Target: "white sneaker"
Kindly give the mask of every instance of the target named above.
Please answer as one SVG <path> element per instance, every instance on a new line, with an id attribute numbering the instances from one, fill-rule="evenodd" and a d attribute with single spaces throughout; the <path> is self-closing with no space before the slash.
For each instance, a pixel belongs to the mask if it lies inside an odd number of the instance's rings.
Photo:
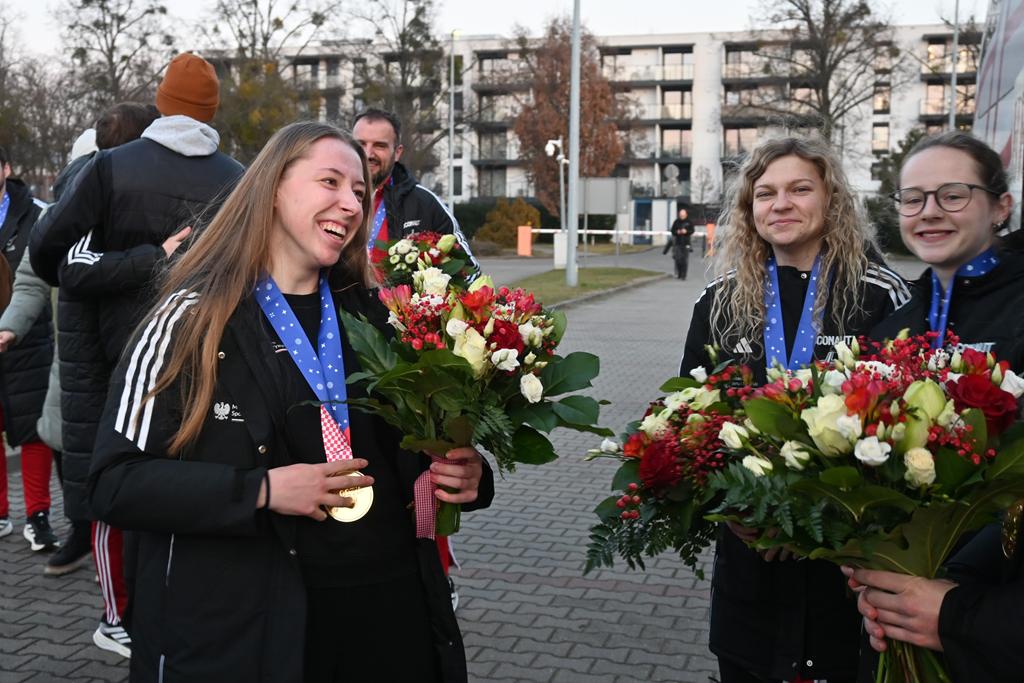
<path id="1" fill-rule="evenodd" d="M 10 520 L 6 518 L 0 518 L 0 537 L 3 537 L 9 535 L 13 532 L 14 526 Z"/>
<path id="2" fill-rule="evenodd" d="M 108 624 L 103 618 L 93 636 L 93 640 L 96 645 L 102 649 L 118 654 L 126 658 L 131 658 L 131 638 L 121 624 L 113 625 Z"/>

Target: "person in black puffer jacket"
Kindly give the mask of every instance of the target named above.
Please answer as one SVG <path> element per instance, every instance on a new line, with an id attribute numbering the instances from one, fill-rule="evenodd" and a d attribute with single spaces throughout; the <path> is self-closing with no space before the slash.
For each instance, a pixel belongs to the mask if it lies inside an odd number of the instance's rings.
<path id="1" fill-rule="evenodd" d="M 35 426 L 42 413 L 53 355 L 53 332 L 51 311 L 47 308 L 32 324 L 18 346 L 0 355 L 0 401 L 2 425 L 9 445 L 21 447 L 22 469 L 27 518 L 23 533 L 33 551 L 52 550 L 58 546 L 58 540 L 50 525 L 49 514 L 51 502 L 49 485 L 53 462 L 53 452 L 40 440 Z M 46 204 L 34 198 L 25 183 L 11 177 L 10 161 L 5 151 L 0 148 L 0 249 L 10 268 L 8 275 L 11 279 L 25 253 L 33 226 Z M 6 457 L 0 445 L 0 536 L 8 535 L 14 530 L 9 518 Z"/>
<path id="2" fill-rule="evenodd" d="M 65 458 L 65 499 L 74 514 L 93 518 L 83 494 L 97 428 L 111 374 L 137 323 L 153 301 L 155 280 L 194 226 L 224 198 L 244 171 L 240 164 L 218 150 L 219 134 L 206 123 L 216 114 L 220 87 L 211 64 L 187 52 L 173 59 L 157 91 L 156 104 L 162 116 L 145 129 L 140 139 L 98 153 L 76 179 L 76 184 L 41 220 L 31 240 L 31 260 L 37 274 L 52 285 L 60 285 L 60 346 Z M 93 639 L 100 646 L 128 657 L 128 638 L 119 624 L 128 594 L 122 575 L 120 532 L 100 522 L 94 524 L 93 541 L 107 611 Z"/>
<path id="3" fill-rule="evenodd" d="M 902 237 L 908 248 L 931 266 L 914 285 L 912 301 L 873 330 L 874 339 L 892 338 L 905 328 L 914 336 L 930 331 L 956 334 L 962 347 L 993 353 L 999 360 L 1009 361 L 1012 371 L 1024 373 L 1024 264 L 1019 253 L 1006 248 L 995 235 L 1008 218 L 1012 205 L 1007 176 L 998 154 L 978 139 L 958 131 L 922 139 L 905 157 L 897 197 Z M 1024 540 L 1009 532 L 1005 546 L 999 524 L 979 530 L 945 565 L 946 578 L 930 580 L 889 572 L 843 568 L 854 588 L 863 589 L 858 603 L 872 647 L 884 650 L 886 637 L 941 651 L 953 683 L 1020 683 L 1024 675 Z M 1019 398 L 1024 391 L 1020 378 L 1001 386 Z M 862 666 L 860 681 L 875 681 L 874 671 Z M 1020 528 L 1020 507 L 1014 506 L 1008 516 Z M 871 665 L 879 659 L 872 652 Z"/>

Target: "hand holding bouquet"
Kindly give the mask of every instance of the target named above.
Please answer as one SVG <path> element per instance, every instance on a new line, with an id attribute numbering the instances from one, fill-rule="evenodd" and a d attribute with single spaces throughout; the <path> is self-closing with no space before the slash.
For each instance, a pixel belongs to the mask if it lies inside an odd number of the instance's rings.
<path id="1" fill-rule="evenodd" d="M 561 357 L 554 353 L 567 325 L 563 314 L 546 310 L 532 295 L 520 289 L 496 288 L 487 276 L 467 285 L 464 252 L 452 236 L 418 232 L 386 246 L 387 259 L 376 264 L 389 279 L 378 295 L 389 311 L 389 323 L 395 334 L 391 337 L 364 320 L 342 313 L 343 323 L 363 369 L 348 380 L 365 386 L 368 398 L 348 400 L 351 404 L 375 413 L 403 433 L 402 448 L 436 454 L 477 443 L 493 453 L 500 471 L 513 471 L 517 463 L 542 464 L 558 458 L 546 434 L 558 426 L 602 434 L 607 432 L 596 426 L 600 404 L 593 398 L 577 395 L 552 398 L 589 387 L 600 369 L 596 355 L 578 352 Z M 436 516 L 436 534 L 449 535 L 458 529 L 458 506 L 441 503 Z M 433 522 L 430 529 L 418 528 L 418 535 L 434 535 Z"/>

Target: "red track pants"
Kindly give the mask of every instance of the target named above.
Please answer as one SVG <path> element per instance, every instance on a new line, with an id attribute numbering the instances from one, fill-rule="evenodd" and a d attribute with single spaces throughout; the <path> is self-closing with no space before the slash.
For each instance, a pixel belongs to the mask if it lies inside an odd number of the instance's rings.
<path id="1" fill-rule="evenodd" d="M 112 625 L 119 624 L 127 602 L 127 591 L 124 575 L 123 540 L 122 531 L 101 521 L 94 521 L 92 525 L 92 541 L 93 553 L 105 608 L 105 621 Z"/>

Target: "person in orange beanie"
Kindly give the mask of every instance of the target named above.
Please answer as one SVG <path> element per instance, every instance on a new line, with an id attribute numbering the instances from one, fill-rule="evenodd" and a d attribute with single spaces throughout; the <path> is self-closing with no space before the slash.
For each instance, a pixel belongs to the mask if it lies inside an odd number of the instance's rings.
<path id="1" fill-rule="evenodd" d="M 77 178 L 78 185 L 49 210 L 32 231 L 31 263 L 38 276 L 60 289 L 59 318 L 65 486 L 65 504 L 93 522 L 93 549 L 106 610 L 93 638 L 98 647 L 130 657 L 130 619 L 124 614 L 128 599 L 121 531 L 96 518 L 88 506 L 86 490 L 96 432 L 106 398 L 109 377 L 139 320 L 153 303 L 152 285 L 173 254 L 183 252 L 198 216 L 212 215 L 244 171 L 239 163 L 219 150 L 219 135 L 209 124 L 219 108 L 219 81 L 212 65 L 194 53 L 180 53 L 169 63 L 154 100 L 161 116 L 147 127 L 138 140 L 99 153 Z"/>

